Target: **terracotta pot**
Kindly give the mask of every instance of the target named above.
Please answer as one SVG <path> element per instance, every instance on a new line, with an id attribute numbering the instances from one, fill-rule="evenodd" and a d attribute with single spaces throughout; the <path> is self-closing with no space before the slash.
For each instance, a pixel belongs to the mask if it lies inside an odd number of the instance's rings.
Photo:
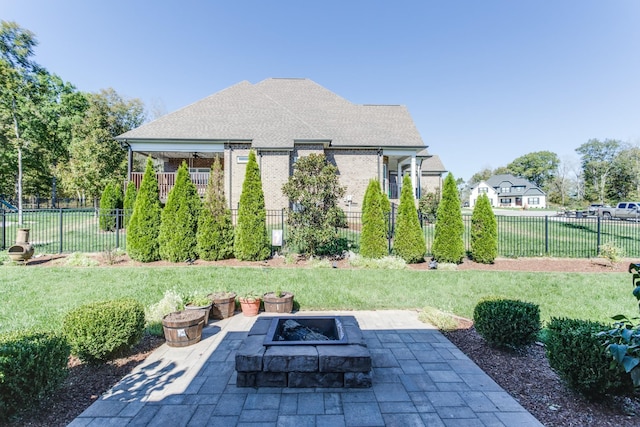
<path id="1" fill-rule="evenodd" d="M 240 297 L 239 300 L 243 314 L 246 316 L 256 316 L 259 311 L 261 303 L 261 299 L 259 297 L 255 298 L 246 298 Z"/>
<path id="2" fill-rule="evenodd" d="M 263 295 L 264 307 L 265 312 L 282 313 L 291 313 L 293 310 L 293 302 L 294 294 L 287 292 L 282 292 L 282 296 L 278 297 L 275 292 L 270 292 Z"/>
<path id="3" fill-rule="evenodd" d="M 212 302 L 211 318 L 218 319 L 222 319 L 230 317 L 234 315 L 236 303 L 235 301 L 236 297 L 236 293 L 230 292 L 219 292 L 213 293 L 207 296 Z"/>

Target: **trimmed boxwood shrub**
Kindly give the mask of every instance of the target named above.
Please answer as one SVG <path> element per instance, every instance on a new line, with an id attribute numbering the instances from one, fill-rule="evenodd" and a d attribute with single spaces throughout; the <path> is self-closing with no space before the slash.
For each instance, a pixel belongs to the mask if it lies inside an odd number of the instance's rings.
<path id="1" fill-rule="evenodd" d="M 68 343 L 63 336 L 49 332 L 19 331 L 0 335 L 0 425 L 21 410 L 30 408 L 40 400 L 50 395 L 59 388 L 68 373 L 67 367 L 70 350 Z"/>
<path id="2" fill-rule="evenodd" d="M 612 363 L 612 358 L 605 346 L 606 336 L 597 336 L 598 332 L 611 329 L 611 325 L 585 320 L 558 318 L 552 318 L 547 327 L 546 353 L 550 365 L 566 383 L 572 389 L 591 399 L 597 398 L 607 394 L 616 395 L 623 395 L 629 393 L 633 390 L 633 384 L 630 377 L 619 364 Z"/>
<path id="3" fill-rule="evenodd" d="M 116 300 L 96 302 L 84 305 L 68 313 L 63 320 L 63 332 L 71 346 L 71 353 L 77 356 L 82 360 L 92 363 L 102 362 L 118 356 L 139 342 L 144 332 L 145 322 L 144 307 L 138 302 L 132 299 L 120 299 Z"/>
<path id="4" fill-rule="evenodd" d="M 496 298 L 485 298 L 480 301 L 474 309 L 473 317 L 476 330 L 487 342 L 492 347 L 515 349 L 534 343 L 541 327 L 539 307 L 534 304 L 522 301 Z"/>

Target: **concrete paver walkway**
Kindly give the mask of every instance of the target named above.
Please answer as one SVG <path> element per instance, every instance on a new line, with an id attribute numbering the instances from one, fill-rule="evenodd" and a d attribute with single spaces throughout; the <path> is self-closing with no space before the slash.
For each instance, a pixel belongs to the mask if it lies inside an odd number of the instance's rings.
<path id="1" fill-rule="evenodd" d="M 353 315 L 358 320 L 372 357 L 373 373 L 373 387 L 363 389 L 342 389 L 240 388 L 235 385 L 235 353 L 256 318 L 238 314 L 228 319 L 212 322 L 204 329 L 202 342 L 178 349 L 162 345 L 130 374 L 75 419 L 71 426 L 315 426 L 543 426 L 539 422 L 437 330 L 419 321 L 415 311 L 361 311 L 357 312 L 300 312 L 299 315 Z"/>

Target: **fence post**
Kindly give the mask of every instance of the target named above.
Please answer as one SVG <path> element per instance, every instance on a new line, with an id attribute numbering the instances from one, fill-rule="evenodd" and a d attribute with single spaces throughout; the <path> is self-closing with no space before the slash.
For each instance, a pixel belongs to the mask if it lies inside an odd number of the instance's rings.
<path id="1" fill-rule="evenodd" d="M 115 248 L 119 248 L 119 242 L 120 222 L 120 209 L 116 209 L 116 243 Z"/>
<path id="2" fill-rule="evenodd" d="M 388 219 L 388 231 L 389 229 L 388 236 L 388 253 L 391 254 L 392 250 L 392 239 L 394 232 L 394 226 L 395 220 L 394 222 L 395 214 L 395 204 L 391 203 L 391 210 Z"/>
<path id="3" fill-rule="evenodd" d="M 59 253 L 62 253 L 63 251 L 63 211 L 61 207 L 59 210 L 59 225 L 60 227 L 59 232 L 60 238 Z"/>
<path id="4" fill-rule="evenodd" d="M 549 253 L 549 219 L 548 215 L 545 215 L 545 255 L 548 255 Z"/>
<path id="5" fill-rule="evenodd" d="M 600 254 L 601 238 L 601 217 L 599 216 L 597 216 L 597 241 L 596 256 L 599 256 Z"/>
<path id="6" fill-rule="evenodd" d="M 2 212 L 2 249 L 5 249 L 6 247 L 6 218 L 5 211 L 4 209 L 0 209 Z"/>

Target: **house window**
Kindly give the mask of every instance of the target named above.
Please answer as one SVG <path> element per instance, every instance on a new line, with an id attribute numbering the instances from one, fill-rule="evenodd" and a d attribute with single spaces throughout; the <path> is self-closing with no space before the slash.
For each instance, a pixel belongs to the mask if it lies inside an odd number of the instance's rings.
<path id="1" fill-rule="evenodd" d="M 511 198 L 501 198 L 500 201 L 501 204 L 504 205 L 510 205 L 511 203 Z"/>
<path id="2" fill-rule="evenodd" d="M 510 193 L 510 187 L 502 187 L 501 189 L 501 193 Z"/>
<path id="3" fill-rule="evenodd" d="M 538 197 L 531 197 L 527 199 L 527 204 L 530 205 L 539 205 L 540 203 L 540 198 Z"/>
<path id="4" fill-rule="evenodd" d="M 241 164 L 245 164 L 248 163 L 248 156 L 237 156 L 237 163 Z"/>
<path id="5" fill-rule="evenodd" d="M 521 192 L 523 191 L 523 187 L 521 186 L 516 186 L 518 187 L 514 187 L 515 192 Z"/>
<path id="6" fill-rule="evenodd" d="M 479 187 L 478 189 L 478 193 L 480 194 L 484 193 L 488 193 L 488 187 Z"/>

